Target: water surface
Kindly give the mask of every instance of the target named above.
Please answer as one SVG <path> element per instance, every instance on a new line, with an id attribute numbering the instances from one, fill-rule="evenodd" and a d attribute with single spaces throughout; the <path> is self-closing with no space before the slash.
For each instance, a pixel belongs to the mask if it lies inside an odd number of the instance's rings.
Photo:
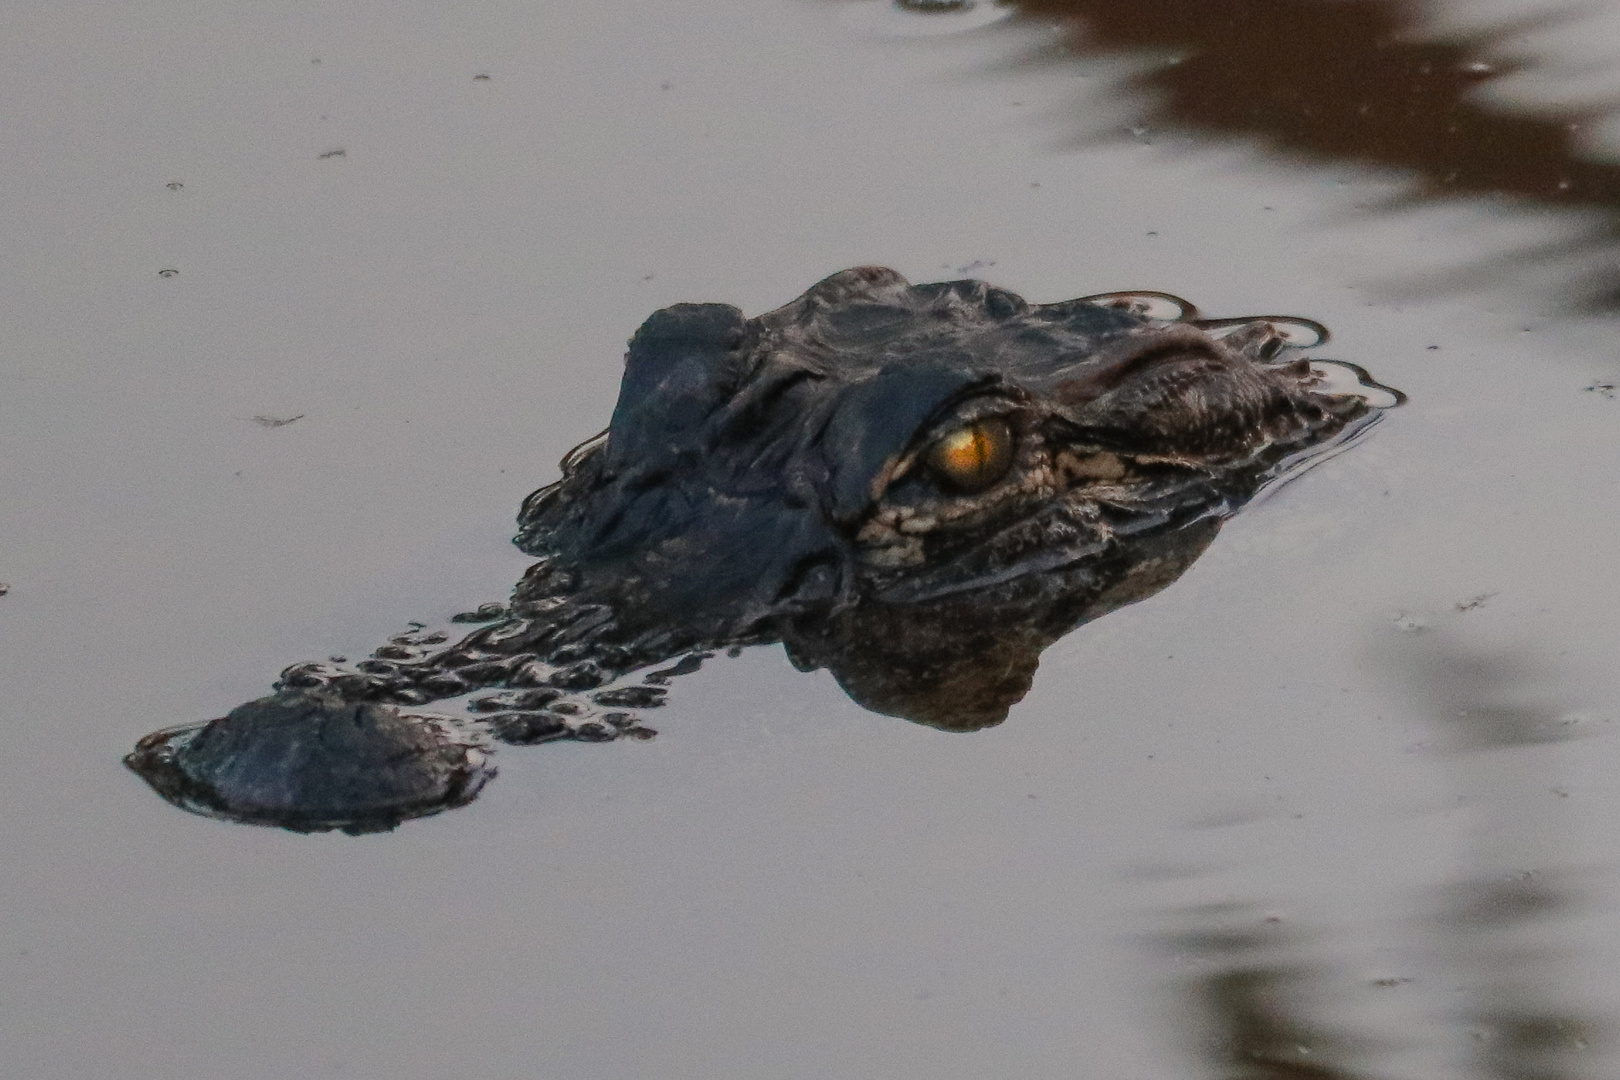
<path id="1" fill-rule="evenodd" d="M 1620 405 L 1611 321 L 1569 310 L 1603 283 L 1560 254 L 1607 235 L 1614 142 L 1605 135 L 1603 10 L 1512 31 L 1523 74 L 1441 82 L 1502 165 L 1443 186 L 1435 159 L 1331 143 L 1300 122 L 1198 111 L 1175 94 L 1219 85 L 1214 16 L 1147 17 L 1162 5 L 1040 4 L 956 33 L 894 33 L 828 2 L 215 6 L 140 0 L 115 6 L 43 4 L 1 14 L 4 364 L 0 364 L 0 712 L 9 735 L 1 782 L 0 1063 L 24 1077 L 1026 1077 L 1597 1077 L 1614 1075 L 1612 1019 L 1620 1014 L 1614 658 Z M 365 651 L 399 629 L 502 597 L 525 563 L 507 543 L 517 503 L 610 414 L 625 339 L 655 307 L 695 299 L 773 308 L 831 270 L 874 261 L 918 280 L 980 275 L 1041 302 L 1126 287 L 1171 290 L 1217 315 L 1291 311 L 1333 327 L 1331 349 L 1412 396 L 1370 439 L 1247 511 L 1170 590 L 1073 633 L 1046 652 L 1032 692 L 1001 727 L 958 736 L 871 715 L 773 650 L 756 650 L 677 681 L 653 742 L 502 751 L 500 777 L 471 808 L 361 839 L 225 826 L 165 806 L 118 763 L 136 736 L 256 697 L 288 662 Z M 1491 62 L 1485 24 L 1529 9 L 1282 2 L 1218 7 L 1307 21 L 1324 10 L 1383 17 L 1403 61 Z M 1371 68 L 1343 30 L 1274 63 L 1328 81 Z M 1504 131 L 1571 170 L 1580 198 L 1512 179 L 1516 151 Z M 1554 134 L 1575 99 L 1594 103 L 1579 137 Z"/>

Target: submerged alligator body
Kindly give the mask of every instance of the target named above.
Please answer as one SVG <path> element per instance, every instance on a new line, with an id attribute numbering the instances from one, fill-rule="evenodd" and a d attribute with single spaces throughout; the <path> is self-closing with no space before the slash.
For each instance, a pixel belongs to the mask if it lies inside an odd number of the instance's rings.
<path id="1" fill-rule="evenodd" d="M 300 830 L 374 831 L 470 801 L 491 775 L 494 745 L 650 736 L 633 711 L 659 705 L 669 678 L 694 669 L 711 650 L 780 642 L 799 669 L 826 667 L 862 706 L 946 730 L 973 730 L 998 723 L 1029 688 L 1042 649 L 1079 624 L 1166 587 L 1206 548 L 1223 521 L 1260 491 L 1357 435 L 1401 398 L 1353 366 L 1299 357 L 1327 335 L 1320 325 L 1296 318 L 1201 319 L 1191 305 L 1160 293 L 1110 294 L 1039 306 L 976 280 L 912 286 L 894 271 L 864 266 L 831 276 L 782 308 L 751 319 L 729 305 L 683 304 L 654 313 L 631 339 L 619 399 L 607 430 L 564 458 L 561 479 L 524 501 L 515 543 L 536 560 L 506 603 L 456 618 L 486 624 L 453 644 L 445 634 L 401 633 L 358 665 L 306 664 L 286 669 L 272 694 L 211 722 L 149 734 L 125 760 L 167 800 L 203 814 Z M 479 691 L 464 716 L 421 712 L 421 706 Z"/>

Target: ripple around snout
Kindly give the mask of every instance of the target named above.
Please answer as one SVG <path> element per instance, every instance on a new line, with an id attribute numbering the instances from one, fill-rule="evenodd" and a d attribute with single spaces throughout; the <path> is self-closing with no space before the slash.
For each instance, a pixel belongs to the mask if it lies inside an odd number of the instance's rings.
<path id="1" fill-rule="evenodd" d="M 1174 294 L 1153 290 L 1129 290 L 1093 294 L 1077 298 L 1083 301 L 1127 312 L 1142 318 L 1164 323 L 1191 321 L 1197 318 L 1199 313 L 1196 305 Z"/>
<path id="2" fill-rule="evenodd" d="M 985 0 L 963 0 L 959 2 L 940 0 L 860 0 L 844 7 L 839 16 L 847 24 L 876 38 L 909 38 L 938 36 L 969 32 L 1007 19 L 1015 13 L 1013 7 Z"/>
<path id="3" fill-rule="evenodd" d="M 1195 318 L 1188 320 L 1214 337 L 1219 338 L 1259 323 L 1265 324 L 1270 334 L 1276 338 L 1282 347 L 1303 349 L 1314 348 L 1326 343 L 1332 335 L 1327 327 L 1318 321 L 1298 316 L 1263 315 L 1227 318 Z"/>
<path id="4" fill-rule="evenodd" d="M 1310 366 L 1313 383 L 1312 388 L 1315 392 L 1337 396 L 1361 397 L 1371 409 L 1382 410 L 1398 407 L 1406 402 L 1407 396 L 1402 392 L 1376 381 L 1364 367 L 1344 361 L 1311 359 Z"/>

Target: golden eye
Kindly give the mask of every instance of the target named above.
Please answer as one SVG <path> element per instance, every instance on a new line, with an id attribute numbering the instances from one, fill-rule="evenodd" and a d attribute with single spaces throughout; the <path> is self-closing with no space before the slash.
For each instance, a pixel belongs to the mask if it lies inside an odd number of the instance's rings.
<path id="1" fill-rule="evenodd" d="M 1006 474 L 1012 463 L 1013 439 L 1009 425 L 1001 418 L 991 417 L 968 424 L 944 434 L 928 451 L 927 462 L 931 469 L 958 491 L 970 494 L 985 490 L 998 481 Z"/>

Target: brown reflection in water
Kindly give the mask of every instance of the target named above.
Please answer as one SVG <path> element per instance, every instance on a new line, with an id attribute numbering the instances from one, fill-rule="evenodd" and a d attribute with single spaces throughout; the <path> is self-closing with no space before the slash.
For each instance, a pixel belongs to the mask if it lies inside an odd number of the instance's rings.
<path id="1" fill-rule="evenodd" d="M 1043 650 L 1080 624 L 1157 593 L 1178 579 L 1214 540 L 1221 522 L 1210 518 L 1159 534 L 1121 539 L 1118 553 L 1086 569 L 1087 578 L 1056 589 L 1022 589 L 994 599 L 976 595 L 928 605 L 861 604 L 826 619 L 807 621 L 784 634 L 783 643 L 796 666 L 806 671 L 826 666 L 849 696 L 867 709 L 944 730 L 971 731 L 1001 723 L 1029 690 Z M 1044 576 L 1048 585 L 1065 580 L 1065 575 L 1057 571 Z"/>
<path id="2" fill-rule="evenodd" d="M 1190 1048 L 1207 1075 L 1222 1080 L 1360 1080 L 1374 1075 L 1359 1065 L 1375 1048 L 1375 1043 L 1337 1033 L 1323 1016 L 1315 1015 L 1331 973 L 1323 966 L 1303 958 L 1303 944 L 1277 926 L 1252 927 L 1258 916 L 1246 909 L 1217 905 L 1185 911 L 1193 926 L 1164 942 L 1181 961 L 1209 967 L 1186 982 L 1182 995 L 1190 1009 L 1195 1035 Z M 1233 916 L 1244 917 L 1252 926 L 1232 927 Z"/>
<path id="3" fill-rule="evenodd" d="M 1374 1077 L 1418 1075 L 1389 1065 L 1410 1054 L 1427 1063 L 1448 1062 L 1441 1075 L 1494 1080 L 1593 1080 L 1602 1075 L 1594 1058 L 1607 1027 L 1559 1001 L 1569 991 L 1559 952 L 1544 942 L 1574 905 L 1571 883 L 1556 875 L 1504 878 L 1480 877 L 1449 889 L 1432 916 L 1414 921 L 1413 955 L 1430 957 L 1409 976 L 1368 981 L 1354 977 L 1354 958 L 1328 955 L 1332 941 L 1264 921 L 1255 908 L 1239 905 L 1200 905 L 1177 913 L 1183 928 L 1160 939 L 1161 946 L 1181 965 L 1198 971 L 1177 987 L 1188 1047 L 1205 1076 L 1220 1080 L 1369 1080 Z M 1409 982 L 1416 1015 L 1438 1020 L 1403 1029 L 1398 1037 L 1347 1031 L 1343 1016 L 1365 1012 L 1366 996 L 1389 993 Z"/>
<path id="4" fill-rule="evenodd" d="M 1582 714 L 1570 708 L 1559 674 L 1526 653 L 1472 646 L 1448 630 L 1401 634 L 1388 649 L 1387 663 L 1423 707 L 1432 728 L 1442 735 L 1447 748 L 1460 751 L 1513 747 L 1555 742 L 1587 734 L 1580 721 Z M 1471 773 L 1478 770 L 1463 759 L 1458 763 Z"/>
<path id="5" fill-rule="evenodd" d="M 1439 940 L 1465 982 L 1458 1020 L 1466 1032 L 1468 1075 L 1495 1080 L 1585 1080 L 1601 1075 L 1592 1058 L 1610 1025 L 1581 1014 L 1569 999 L 1575 995 L 1561 966 L 1568 956 L 1548 942 L 1557 938 L 1558 922 L 1578 906 L 1573 876 L 1561 871 L 1526 872 L 1508 877 L 1484 876 L 1452 889 L 1439 917 Z"/>
<path id="6" fill-rule="evenodd" d="M 1174 988 L 1203 1075 L 1219 1080 L 1348 1080 L 1378 1076 L 1456 1076 L 1490 1080 L 1592 1080 L 1612 1074 L 1612 1023 L 1581 1002 L 1584 990 L 1571 965 L 1582 940 L 1571 920 L 1591 910 L 1593 894 L 1615 892 L 1613 869 L 1573 868 L 1569 802 L 1558 782 L 1559 760 L 1548 743 L 1577 735 L 1558 672 L 1529 652 L 1472 645 L 1454 624 L 1416 633 L 1389 632 L 1376 649 L 1379 666 L 1395 676 L 1436 733 L 1437 761 L 1468 822 L 1455 879 L 1414 898 L 1415 917 L 1389 929 L 1406 965 L 1395 977 L 1367 982 L 1364 964 L 1326 930 L 1314 933 L 1263 918 L 1258 904 L 1195 905 L 1172 912 L 1174 926 L 1156 944 L 1193 974 Z M 1367 995 L 1407 994 L 1409 1022 L 1398 1033 L 1347 1032 L 1346 1016 L 1366 1015 Z M 1389 1068 L 1411 1056 L 1440 1072 Z M 1360 937 L 1365 928 L 1346 927 L 1346 937 Z"/>
<path id="7" fill-rule="evenodd" d="M 1563 675 L 1530 651 L 1472 645 L 1457 627 L 1444 625 L 1432 631 L 1386 638 L 1385 658 L 1440 736 L 1441 760 L 1471 819 L 1461 882 L 1442 890 L 1433 921 L 1437 965 L 1459 983 L 1453 1016 L 1467 1034 L 1463 1052 L 1470 1075 L 1498 1080 L 1571 1080 L 1602 1075 L 1593 1056 L 1612 1024 L 1586 1014 L 1567 963 L 1574 945 L 1566 921 L 1581 910 L 1586 875 L 1572 870 L 1570 806 L 1559 783 L 1559 761 L 1548 744 L 1587 734 L 1571 707 Z M 1600 883 L 1613 891 L 1612 872 Z"/>
<path id="8" fill-rule="evenodd" d="M 1509 40 L 1569 15 L 1544 15 L 1472 34 L 1439 33 L 1421 18 L 1430 5 L 1391 0 L 1014 0 L 1015 6 L 1032 16 L 1076 24 L 1066 40 L 1066 56 L 1132 53 L 1167 54 L 1175 58 L 1130 80 L 1142 98 L 1142 122 L 1152 128 L 1262 140 L 1277 152 L 1301 158 L 1400 169 L 1413 174 L 1413 186 L 1402 201 L 1421 202 L 1457 195 L 1501 195 L 1525 200 L 1530 206 L 1590 208 L 1606 212 L 1583 241 L 1561 240 L 1540 250 L 1519 250 L 1451 280 L 1455 286 L 1510 271 L 1528 259 L 1564 260 L 1581 250 L 1604 247 L 1620 236 L 1620 166 L 1586 159 L 1579 148 L 1580 129 L 1611 109 L 1607 106 L 1506 108 L 1477 93 L 1481 84 L 1525 69 L 1525 62 L 1503 54 Z M 1620 306 L 1620 272 L 1590 284 L 1596 307 Z"/>
<path id="9" fill-rule="evenodd" d="M 1456 1016 L 1469 1035 L 1464 1053 L 1472 1075 L 1500 1080 L 1569 1080 L 1597 1076 L 1592 1053 L 1611 1024 L 1584 1015 L 1566 965 L 1572 944 L 1562 923 L 1581 909 L 1579 876 L 1570 869 L 1570 814 L 1549 744 L 1585 734 L 1570 706 L 1560 673 L 1530 652 L 1472 645 L 1455 627 L 1400 636 L 1398 646 L 1390 643 L 1392 665 L 1442 736 L 1442 759 L 1473 818 L 1464 881 L 1443 891 L 1435 923 L 1441 965 L 1450 965 L 1462 982 Z"/>

